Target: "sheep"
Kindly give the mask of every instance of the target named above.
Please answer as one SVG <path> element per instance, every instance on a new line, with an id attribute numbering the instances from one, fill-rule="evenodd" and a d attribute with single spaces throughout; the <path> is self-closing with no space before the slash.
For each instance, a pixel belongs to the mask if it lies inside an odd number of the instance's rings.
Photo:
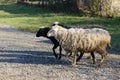
<path id="1" fill-rule="evenodd" d="M 48 37 L 47 35 L 48 31 L 52 28 L 46 27 L 42 27 L 44 28 L 40 28 L 36 34 L 36 37 L 38 37 L 42 36 L 47 38 L 51 40 L 54 45 L 52 49 L 54 54 L 55 58 L 59 60 L 61 59 L 61 55 L 62 49 L 58 41 L 53 37 Z M 58 56 L 55 51 L 55 50 L 58 46 L 59 47 L 59 51 L 60 53 L 58 58 Z"/>
<path id="2" fill-rule="evenodd" d="M 106 29 L 99 25 L 91 25 L 79 26 L 70 26 L 59 23 L 59 26 L 61 26 L 68 29 L 71 28 L 80 28 L 87 29 L 98 28 L 105 29 L 106 31 Z M 97 63 L 96 62 L 95 56 L 93 51 L 92 53 L 91 51 L 91 56 L 88 56 L 87 59 L 92 59 L 93 60 L 93 64 Z M 84 53 L 81 52 L 81 53 L 77 60 L 75 61 L 79 61 L 82 57 Z M 73 52 L 69 52 L 67 53 L 71 53 Z M 54 23 L 53 26 L 55 25 Z"/>
<path id="3" fill-rule="evenodd" d="M 89 53 L 93 54 L 93 52 L 98 52 L 101 56 L 101 60 L 98 66 L 101 67 L 103 63 L 105 58 L 106 58 L 107 54 L 106 47 L 108 46 L 110 49 L 111 47 L 110 43 L 111 37 L 108 32 L 108 31 L 101 28 L 92 28 L 88 29 L 78 28 L 69 28 L 71 29 L 62 28 L 64 27 L 57 22 L 55 22 L 51 29 L 47 34 L 48 37 L 54 36 L 55 38 L 56 39 L 57 39 L 59 43 L 66 52 L 67 55 L 69 52 L 73 52 L 74 54 L 74 58 L 72 62 L 71 61 L 72 66 L 76 66 L 76 59 L 77 61 L 80 57 L 81 59 L 81 55 L 78 59 L 77 56 L 78 52 L 81 52 L 82 55 L 87 52 L 91 52 Z M 69 58 L 68 60 L 70 61 Z M 68 59 L 68 56 L 67 57 Z"/>
<path id="4" fill-rule="evenodd" d="M 59 23 L 59 25 L 63 27 L 68 29 L 71 28 L 81 28 L 86 29 L 99 28 L 107 30 L 105 28 L 99 25 L 86 25 L 82 26 L 84 25 L 80 26 L 70 26 Z M 91 52 L 91 56 L 88 56 L 87 59 L 93 59 L 93 64 L 95 64 L 96 58 L 95 60 L 94 52 Z M 82 52 L 77 60 L 78 62 L 82 57 L 83 55 Z M 55 25 L 54 23 L 53 26 Z"/>
<path id="5" fill-rule="evenodd" d="M 62 49 L 58 41 L 53 37 L 48 37 L 47 35 L 48 31 L 52 28 L 48 27 L 44 27 L 40 28 L 36 34 L 36 37 L 38 37 L 42 36 L 47 38 L 51 40 L 54 45 L 52 49 L 54 54 L 55 58 L 59 60 L 61 59 Z M 55 50 L 58 46 L 59 48 L 59 53 L 60 51 L 59 56 L 58 58 L 58 56 L 55 51 Z M 93 61 L 93 64 L 95 64 L 95 60 L 94 53 L 91 53 Z M 71 27 L 69 26 L 64 26 L 64 27 L 69 29 Z M 82 58 L 83 53 L 82 55 L 81 53 L 79 59 L 77 61 L 81 60 L 80 59 L 81 56 Z M 73 55 L 72 54 L 72 52 L 68 52 L 70 53 L 69 56 Z M 78 54 L 77 56 L 79 56 Z"/>

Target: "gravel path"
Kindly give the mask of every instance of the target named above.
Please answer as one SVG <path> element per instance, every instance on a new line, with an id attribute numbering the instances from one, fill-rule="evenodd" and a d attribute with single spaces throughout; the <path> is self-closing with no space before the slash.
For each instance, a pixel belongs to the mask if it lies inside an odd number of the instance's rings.
<path id="1" fill-rule="evenodd" d="M 40 38 L 36 38 L 34 34 L 26 32 L 22 32 L 17 30 L 13 28 L 10 28 L 6 26 L 1 25 L 0 28 L 0 80 L 120 80 L 120 54 L 108 54 L 108 57 L 104 64 L 105 65 L 101 68 L 99 68 L 92 64 L 92 60 L 89 60 L 85 58 L 89 55 L 87 54 L 86 53 L 80 62 L 79 61 L 76 68 L 71 67 L 71 66 L 67 61 L 64 55 L 63 56 L 61 60 L 56 60 L 52 52 L 52 46 L 51 42 L 47 39 L 42 37 Z M 97 62 L 97 64 L 100 60 L 100 55 L 96 54 Z"/>

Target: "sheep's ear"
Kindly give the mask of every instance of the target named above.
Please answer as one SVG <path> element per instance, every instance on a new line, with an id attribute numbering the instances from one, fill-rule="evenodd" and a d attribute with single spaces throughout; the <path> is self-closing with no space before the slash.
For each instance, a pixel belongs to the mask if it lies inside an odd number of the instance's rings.
<path id="1" fill-rule="evenodd" d="M 45 26 L 41 26 L 40 28 L 45 28 Z"/>
<path id="2" fill-rule="evenodd" d="M 57 21 L 53 23 L 56 24 L 56 25 L 60 23 Z"/>

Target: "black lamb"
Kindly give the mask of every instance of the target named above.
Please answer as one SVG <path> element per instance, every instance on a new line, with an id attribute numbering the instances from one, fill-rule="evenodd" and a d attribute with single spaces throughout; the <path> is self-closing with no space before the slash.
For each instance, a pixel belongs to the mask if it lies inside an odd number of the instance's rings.
<path id="1" fill-rule="evenodd" d="M 53 49 L 53 52 L 56 59 L 61 59 L 61 54 L 62 50 L 61 46 L 60 46 L 58 41 L 53 37 L 48 37 L 47 35 L 48 31 L 52 28 L 46 27 L 44 28 L 40 28 L 37 33 L 36 36 L 37 37 L 38 37 L 42 36 L 47 38 L 51 40 L 54 45 L 52 49 Z M 59 53 L 60 51 L 59 56 L 58 58 L 58 56 L 55 51 L 55 50 L 58 46 L 59 48 Z"/>

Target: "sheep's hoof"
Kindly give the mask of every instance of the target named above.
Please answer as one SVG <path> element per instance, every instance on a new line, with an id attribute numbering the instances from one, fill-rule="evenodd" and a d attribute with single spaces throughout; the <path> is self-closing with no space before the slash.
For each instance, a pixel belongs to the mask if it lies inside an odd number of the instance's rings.
<path id="1" fill-rule="evenodd" d="M 87 59 L 92 59 L 92 57 L 90 56 L 88 56 Z"/>
<path id="2" fill-rule="evenodd" d="M 62 59 L 61 58 L 61 56 L 56 59 L 58 60 Z"/>
<path id="3" fill-rule="evenodd" d="M 72 64 L 72 67 L 77 67 L 77 65 L 76 64 Z"/>
<path id="4" fill-rule="evenodd" d="M 93 60 L 93 64 L 96 64 L 96 60 L 97 59 Z"/>
<path id="5" fill-rule="evenodd" d="M 101 63 L 96 66 L 101 67 L 102 67 L 102 63 Z"/>
<path id="6" fill-rule="evenodd" d="M 58 59 L 58 56 L 56 54 L 55 58 Z"/>
<path id="7" fill-rule="evenodd" d="M 96 62 L 93 62 L 93 64 L 96 64 Z"/>

